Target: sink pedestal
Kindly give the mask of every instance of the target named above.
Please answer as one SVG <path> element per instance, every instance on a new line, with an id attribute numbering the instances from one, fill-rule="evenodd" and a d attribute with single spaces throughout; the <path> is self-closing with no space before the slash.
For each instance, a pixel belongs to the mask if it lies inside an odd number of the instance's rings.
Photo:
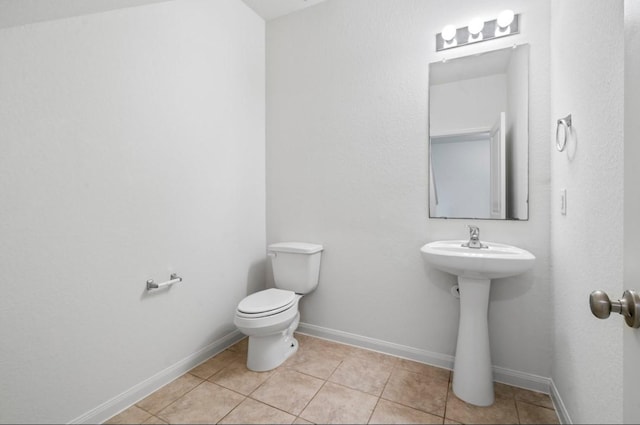
<path id="1" fill-rule="evenodd" d="M 488 318 L 489 298 L 491 279 L 513 276 L 523 273 L 534 265 L 535 256 L 528 251 L 509 245 L 484 241 L 482 249 L 468 247 L 466 241 L 458 240 L 436 241 L 424 245 L 420 250 L 426 262 L 438 269 L 458 276 L 460 299 L 460 317 L 453 377 L 453 392 L 461 399 L 468 403 L 479 406 L 488 406 L 494 403 L 494 393 L 488 329 Z"/>
<path id="2" fill-rule="evenodd" d="M 494 403 L 494 392 L 488 328 L 488 310 L 491 279 L 459 277 L 458 280 L 460 296 L 460 316 L 453 376 L 453 391 L 459 398 L 468 403 L 479 406 L 488 406 Z"/>

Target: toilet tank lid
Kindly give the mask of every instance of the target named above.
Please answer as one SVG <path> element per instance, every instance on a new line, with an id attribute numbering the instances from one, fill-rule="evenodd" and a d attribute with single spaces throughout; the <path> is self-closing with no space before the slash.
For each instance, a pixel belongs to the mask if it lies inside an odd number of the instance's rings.
<path id="1" fill-rule="evenodd" d="M 282 242 L 280 243 L 275 243 L 268 246 L 268 251 L 279 252 L 295 253 L 306 254 L 313 254 L 319 252 L 323 250 L 323 246 L 318 244 L 298 242 Z"/>

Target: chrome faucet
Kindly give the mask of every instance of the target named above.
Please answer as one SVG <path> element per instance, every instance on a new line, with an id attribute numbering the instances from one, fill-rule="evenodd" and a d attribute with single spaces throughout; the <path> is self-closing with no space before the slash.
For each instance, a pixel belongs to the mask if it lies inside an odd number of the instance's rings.
<path id="1" fill-rule="evenodd" d="M 468 225 L 470 237 L 468 242 L 462 244 L 463 247 L 473 248 L 474 249 L 487 248 L 487 246 L 481 243 L 479 239 L 479 235 L 480 231 L 479 227 L 472 225 Z"/>

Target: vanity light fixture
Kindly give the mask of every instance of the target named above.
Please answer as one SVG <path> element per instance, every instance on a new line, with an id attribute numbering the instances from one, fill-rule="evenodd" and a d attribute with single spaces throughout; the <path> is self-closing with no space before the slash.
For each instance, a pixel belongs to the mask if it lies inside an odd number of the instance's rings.
<path id="1" fill-rule="evenodd" d="M 484 21 L 480 18 L 473 18 L 467 27 L 456 28 L 452 25 L 448 25 L 443 28 L 441 33 L 436 34 L 436 51 L 439 51 L 487 40 L 517 34 L 519 33 L 519 14 L 515 14 L 512 10 L 505 10 L 500 13 L 496 19 Z"/>
<path id="2" fill-rule="evenodd" d="M 474 42 L 482 40 L 482 31 L 486 23 L 480 18 L 476 17 L 476 18 L 472 19 L 469 24 L 467 28 L 469 33 L 469 42 Z"/>
<path id="3" fill-rule="evenodd" d="M 442 30 L 441 35 L 443 40 L 443 44 L 447 46 L 447 48 L 449 48 L 453 47 L 457 44 L 456 35 L 456 28 L 452 25 L 446 25 Z"/>
<path id="4" fill-rule="evenodd" d="M 511 25 L 511 24 L 514 20 L 515 15 L 513 11 L 509 9 L 503 11 L 498 15 L 497 19 L 497 23 L 499 27 L 505 29 Z"/>
<path id="5" fill-rule="evenodd" d="M 446 25 L 442 30 L 442 37 L 446 42 L 450 42 L 455 39 L 456 35 L 456 28 L 452 25 Z"/>

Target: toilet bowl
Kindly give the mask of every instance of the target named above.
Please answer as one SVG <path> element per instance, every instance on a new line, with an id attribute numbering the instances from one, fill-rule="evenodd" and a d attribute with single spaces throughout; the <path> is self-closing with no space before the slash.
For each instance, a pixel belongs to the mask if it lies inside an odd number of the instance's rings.
<path id="1" fill-rule="evenodd" d="M 238 305 L 234 319 L 234 323 L 241 332 L 249 337 L 248 345 L 247 368 L 254 371 L 266 371 L 276 368 L 297 351 L 298 342 L 293 335 L 299 324 L 298 304 L 303 295 L 312 291 L 317 287 L 319 278 L 320 255 L 323 248 L 321 245 L 295 242 L 289 242 L 269 245 L 269 254 L 271 258 L 276 288 L 270 288 L 252 294 L 244 298 Z"/>
<path id="2" fill-rule="evenodd" d="M 302 296 L 289 291 L 272 288 L 251 295 L 241 301 L 236 312 L 234 323 L 243 334 L 249 336 L 249 342 L 247 360 L 247 367 L 254 371 L 268 371 L 278 366 L 297 351 L 298 343 L 293 334 L 299 323 L 298 301 Z M 264 303 L 266 298 L 271 298 L 271 302 Z"/>

